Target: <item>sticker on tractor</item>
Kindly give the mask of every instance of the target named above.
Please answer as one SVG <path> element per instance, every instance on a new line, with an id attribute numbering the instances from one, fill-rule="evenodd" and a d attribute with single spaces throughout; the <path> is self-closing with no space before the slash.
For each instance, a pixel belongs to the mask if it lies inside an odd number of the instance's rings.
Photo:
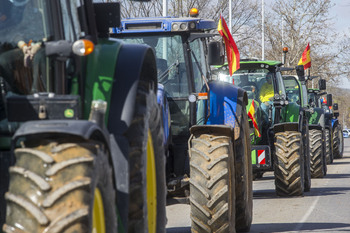
<path id="1" fill-rule="evenodd" d="M 72 109 L 66 109 L 64 112 L 64 116 L 67 118 L 73 118 L 74 116 L 74 110 Z"/>
<path id="2" fill-rule="evenodd" d="M 258 163 L 261 164 L 266 164 L 265 154 L 265 150 L 258 150 Z"/>
<path id="3" fill-rule="evenodd" d="M 198 93 L 198 100 L 204 100 L 208 99 L 208 93 L 204 92 L 205 93 Z"/>

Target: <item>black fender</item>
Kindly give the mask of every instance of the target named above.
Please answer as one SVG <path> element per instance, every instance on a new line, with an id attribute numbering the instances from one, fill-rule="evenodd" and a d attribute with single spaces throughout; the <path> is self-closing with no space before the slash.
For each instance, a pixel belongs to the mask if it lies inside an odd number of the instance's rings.
<path id="1" fill-rule="evenodd" d="M 51 135 L 49 134 L 56 135 L 58 134 L 63 135 L 70 135 L 74 136 L 79 137 L 85 140 L 97 140 L 109 145 L 109 138 L 107 133 L 103 130 L 95 123 L 90 121 L 84 120 L 42 120 L 38 121 L 30 121 L 23 123 L 15 133 L 12 138 L 12 142 L 15 143 L 19 137 L 26 137 L 36 135 Z"/>
<path id="2" fill-rule="evenodd" d="M 134 111 L 133 105 L 134 106 L 138 84 L 140 80 L 147 80 L 157 96 L 157 74 L 155 56 L 153 51 L 150 46 L 139 44 L 123 44 L 118 55 L 116 67 L 115 76 L 113 83 L 110 105 L 110 110 L 108 118 L 108 131 L 114 135 L 122 135 L 129 127 L 133 117 Z"/>
<path id="3" fill-rule="evenodd" d="M 233 144 L 234 142 L 234 130 L 231 126 L 227 125 L 194 125 L 196 126 L 192 126 L 190 129 L 191 136 L 189 140 L 190 141 L 192 137 L 192 135 L 209 134 L 213 134 L 213 133 L 224 136 L 231 137 Z"/>
<path id="4" fill-rule="evenodd" d="M 244 89 L 240 88 L 238 89 L 237 104 L 236 111 L 236 115 L 238 119 L 237 122 L 239 124 L 235 124 L 235 129 L 234 127 L 235 135 L 235 140 L 237 140 L 240 136 L 240 125 L 242 124 L 242 120 L 240 116 L 242 116 L 242 114 L 247 114 L 247 111 L 246 113 L 242 113 L 243 109 L 243 105 L 246 106 L 247 106 L 248 102 L 248 97 L 247 93 Z"/>
<path id="5" fill-rule="evenodd" d="M 292 131 L 301 132 L 300 127 L 301 123 L 300 125 L 298 122 L 288 122 L 286 123 L 279 123 L 274 125 L 273 128 L 273 132 L 275 133 L 288 131 Z"/>
<path id="6" fill-rule="evenodd" d="M 323 127 L 319 124 L 311 124 L 313 125 L 309 125 L 309 130 L 314 130 L 312 129 L 321 130 L 323 131 L 324 127 Z"/>

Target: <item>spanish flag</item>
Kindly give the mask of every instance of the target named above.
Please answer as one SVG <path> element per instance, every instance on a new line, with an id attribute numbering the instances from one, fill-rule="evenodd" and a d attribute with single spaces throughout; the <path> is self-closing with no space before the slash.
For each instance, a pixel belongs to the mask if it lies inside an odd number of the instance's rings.
<path id="1" fill-rule="evenodd" d="M 304 70 L 306 70 L 306 69 L 311 67 L 310 49 L 309 43 L 308 43 L 306 48 L 305 49 L 299 62 L 298 65 L 302 65 L 304 66 Z"/>
<path id="2" fill-rule="evenodd" d="M 255 117 L 255 103 L 253 99 L 249 109 L 248 114 L 249 118 L 251 119 L 254 127 L 255 135 L 259 137 L 261 137 Z"/>
<path id="3" fill-rule="evenodd" d="M 232 76 L 234 72 L 240 68 L 240 55 L 237 47 L 234 41 L 225 21 L 223 17 L 220 14 L 220 19 L 218 25 L 218 31 L 221 35 L 223 37 L 226 49 L 228 63 L 230 76 Z"/>

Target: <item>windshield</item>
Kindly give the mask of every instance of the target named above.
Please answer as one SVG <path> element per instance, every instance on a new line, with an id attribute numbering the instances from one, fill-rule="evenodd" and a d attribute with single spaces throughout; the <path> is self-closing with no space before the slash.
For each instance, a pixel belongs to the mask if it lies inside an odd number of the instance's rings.
<path id="1" fill-rule="evenodd" d="M 242 69 L 237 70 L 233 75 L 234 76 L 229 76 L 229 71 L 227 67 L 219 70 L 213 71 L 213 76 L 218 80 L 231 83 L 242 88 L 246 90 L 248 95 L 248 98 L 257 100 L 261 102 L 265 102 L 269 101 L 273 98 L 274 94 L 274 87 L 272 78 L 274 74 L 265 69 L 250 70 Z"/>
<path id="2" fill-rule="evenodd" d="M 287 96 L 289 101 L 295 103 L 296 103 L 299 105 L 301 104 L 300 100 L 301 98 L 300 94 L 299 85 L 296 79 L 292 76 L 288 76 L 283 78 Z"/>
<path id="3" fill-rule="evenodd" d="M 168 96 L 171 97 L 188 97 L 189 93 L 189 86 L 187 78 L 186 67 L 184 55 L 184 49 L 181 36 L 180 35 L 166 36 L 159 36 L 156 35 L 154 36 L 130 37 L 122 39 L 126 42 L 131 43 L 146 44 L 150 46 L 154 49 L 156 55 L 156 59 L 158 74 L 158 82 L 164 85 Z"/>

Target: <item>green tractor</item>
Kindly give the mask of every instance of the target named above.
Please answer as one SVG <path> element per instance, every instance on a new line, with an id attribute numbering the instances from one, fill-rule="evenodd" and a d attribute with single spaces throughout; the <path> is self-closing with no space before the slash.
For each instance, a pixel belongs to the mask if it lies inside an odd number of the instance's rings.
<path id="1" fill-rule="evenodd" d="M 342 132 L 342 128 L 337 118 L 339 116 L 338 109 L 338 105 L 336 104 L 332 105 L 332 94 L 327 94 L 327 92 L 320 92 L 321 87 L 322 83 L 319 83 L 320 89 L 308 89 L 308 93 L 310 101 L 314 102 L 314 105 L 323 109 L 325 116 L 325 142 L 326 149 L 325 147 L 326 157 L 326 163 L 329 164 L 333 163 L 334 158 L 341 158 L 343 154 L 344 142 Z"/>
<path id="2" fill-rule="evenodd" d="M 309 121 L 308 123 L 309 127 L 309 138 L 310 166 L 311 178 L 322 178 L 326 175 L 327 171 L 327 166 L 326 159 L 327 153 L 329 157 L 330 151 L 326 144 L 327 138 L 327 133 L 325 129 L 325 114 L 324 110 L 316 105 L 314 99 L 309 95 L 307 87 L 307 82 L 312 79 L 309 77 L 305 80 L 300 80 L 297 76 L 289 75 L 283 75 L 283 78 L 286 89 L 287 96 L 289 101 L 293 102 L 299 105 L 306 110 L 308 115 Z M 321 90 L 326 90 L 326 85 L 325 80 L 321 79 L 319 85 Z M 330 146 L 330 143 L 328 139 L 328 146 Z"/>
<path id="3" fill-rule="evenodd" d="M 160 112 L 157 102 L 157 73 L 155 57 L 152 48 L 144 45 L 130 45 L 108 37 L 109 28 L 120 26 L 120 3 L 95 3 L 91 0 L 70 1 L 50 0 L 1 0 L 0 39 L 0 77 L 1 98 L 0 103 L 1 165 L 2 171 L 0 203 L 1 223 L 4 232 L 150 232 L 165 232 L 166 217 L 165 212 L 165 159 L 162 145 L 163 135 Z"/>
<path id="4" fill-rule="evenodd" d="M 253 170 L 255 177 L 261 177 L 264 172 L 274 170 L 275 179 L 276 193 L 280 196 L 301 196 L 305 192 L 310 190 L 311 184 L 309 146 L 309 135 L 307 111 L 299 104 L 288 100 L 286 91 L 281 73 L 284 69 L 281 62 L 275 61 L 241 60 L 240 65 L 240 69 L 235 72 L 232 77 L 229 76 L 227 66 L 221 66 L 213 70 L 218 80 L 229 82 L 246 90 L 249 98 L 247 109 L 250 120 Z M 305 74 L 298 75 L 303 78 Z"/>

